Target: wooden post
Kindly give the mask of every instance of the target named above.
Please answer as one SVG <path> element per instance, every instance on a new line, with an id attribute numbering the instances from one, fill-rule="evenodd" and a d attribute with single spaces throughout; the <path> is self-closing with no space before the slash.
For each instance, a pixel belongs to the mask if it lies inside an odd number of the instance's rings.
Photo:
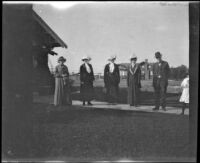
<path id="1" fill-rule="evenodd" d="M 197 157 L 197 127 L 198 107 L 198 84 L 199 76 L 198 78 L 199 62 L 199 13 L 200 15 L 199 10 L 200 6 L 198 2 L 193 2 L 189 3 L 189 40 L 190 40 L 189 44 L 190 64 L 189 62 L 190 68 L 189 72 L 190 80 L 190 102 L 189 119 L 190 135 L 189 133 L 190 143 L 190 148 L 191 156 L 193 157 Z"/>

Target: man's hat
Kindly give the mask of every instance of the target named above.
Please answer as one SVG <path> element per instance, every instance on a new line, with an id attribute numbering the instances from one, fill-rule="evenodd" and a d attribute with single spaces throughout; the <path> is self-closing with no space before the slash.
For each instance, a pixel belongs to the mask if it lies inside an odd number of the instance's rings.
<path id="1" fill-rule="evenodd" d="M 111 56 L 107 59 L 110 61 L 117 59 L 116 58 L 116 56 Z"/>
<path id="2" fill-rule="evenodd" d="M 91 58 L 92 57 L 85 56 L 83 58 L 82 56 L 82 61 L 87 60 L 89 60 L 90 62 Z"/>
<path id="3" fill-rule="evenodd" d="M 137 59 L 137 57 L 134 53 L 130 56 L 130 60 L 135 59 Z"/>
<path id="4" fill-rule="evenodd" d="M 58 62 L 61 61 L 65 62 L 67 60 L 62 56 L 58 58 Z"/>
<path id="5" fill-rule="evenodd" d="M 155 55 L 156 58 L 161 58 L 162 54 L 160 52 L 156 52 Z"/>

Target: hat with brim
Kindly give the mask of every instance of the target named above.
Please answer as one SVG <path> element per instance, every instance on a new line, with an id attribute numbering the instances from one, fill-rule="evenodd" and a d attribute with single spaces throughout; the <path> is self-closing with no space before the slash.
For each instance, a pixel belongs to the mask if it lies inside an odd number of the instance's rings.
<path id="1" fill-rule="evenodd" d="M 61 57 L 58 58 L 58 62 L 62 61 L 65 62 L 67 60 L 65 58 L 61 56 Z"/>
<path id="2" fill-rule="evenodd" d="M 91 57 L 88 57 L 89 62 L 91 59 Z"/>
<path id="3" fill-rule="evenodd" d="M 155 55 L 156 58 L 161 58 L 162 54 L 160 52 L 156 52 Z"/>
<path id="4" fill-rule="evenodd" d="M 130 60 L 137 59 L 137 56 L 134 54 L 133 53 L 130 57 Z"/>
<path id="5" fill-rule="evenodd" d="M 87 56 L 83 56 L 85 57 L 82 57 L 82 61 L 87 60 L 89 60 L 90 62 L 91 58 Z"/>
<path id="6" fill-rule="evenodd" d="M 112 61 L 116 59 L 116 56 L 110 56 L 110 58 L 108 58 L 108 61 Z"/>

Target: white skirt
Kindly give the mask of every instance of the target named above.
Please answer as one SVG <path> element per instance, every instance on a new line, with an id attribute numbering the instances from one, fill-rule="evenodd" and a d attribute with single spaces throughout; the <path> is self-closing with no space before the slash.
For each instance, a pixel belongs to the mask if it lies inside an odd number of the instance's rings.
<path id="1" fill-rule="evenodd" d="M 182 94 L 180 98 L 180 102 L 189 103 L 189 88 L 183 88 L 183 90 Z"/>

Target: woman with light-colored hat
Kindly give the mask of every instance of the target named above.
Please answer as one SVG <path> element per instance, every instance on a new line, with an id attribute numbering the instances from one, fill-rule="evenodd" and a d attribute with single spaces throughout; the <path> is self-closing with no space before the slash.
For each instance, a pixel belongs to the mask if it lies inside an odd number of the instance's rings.
<path id="1" fill-rule="evenodd" d="M 134 54 L 132 54 L 130 58 L 130 63 L 128 67 L 127 74 L 127 78 L 128 94 L 128 104 L 130 104 L 130 106 L 135 106 L 135 108 L 138 104 L 139 100 L 139 94 L 141 86 L 141 71 L 140 66 L 137 62 L 137 56 Z"/>
<path id="2" fill-rule="evenodd" d="M 58 63 L 59 63 L 55 68 L 55 89 L 54 100 L 54 104 L 55 106 L 62 105 L 71 105 L 72 103 L 70 89 L 69 78 L 69 74 L 68 69 L 66 65 L 64 65 L 64 62 L 66 62 L 66 59 L 62 56 L 58 58 Z"/>
<path id="3" fill-rule="evenodd" d="M 80 87 L 80 91 L 83 103 L 84 106 L 86 101 L 88 102 L 88 105 L 92 105 L 91 101 L 94 97 L 93 82 L 95 80 L 93 71 L 93 67 L 92 66 L 89 62 L 91 59 L 90 57 L 86 56 L 85 55 L 82 59 L 83 63 L 84 62 L 80 67 L 80 79 L 81 83 Z"/>
<path id="4" fill-rule="evenodd" d="M 116 56 L 110 56 L 108 59 L 109 63 L 107 64 L 106 65 L 104 71 L 104 80 L 106 91 L 107 101 L 112 103 L 116 103 L 118 100 L 119 86 L 120 80 L 120 76 L 119 69 L 117 64 L 115 64 Z"/>

